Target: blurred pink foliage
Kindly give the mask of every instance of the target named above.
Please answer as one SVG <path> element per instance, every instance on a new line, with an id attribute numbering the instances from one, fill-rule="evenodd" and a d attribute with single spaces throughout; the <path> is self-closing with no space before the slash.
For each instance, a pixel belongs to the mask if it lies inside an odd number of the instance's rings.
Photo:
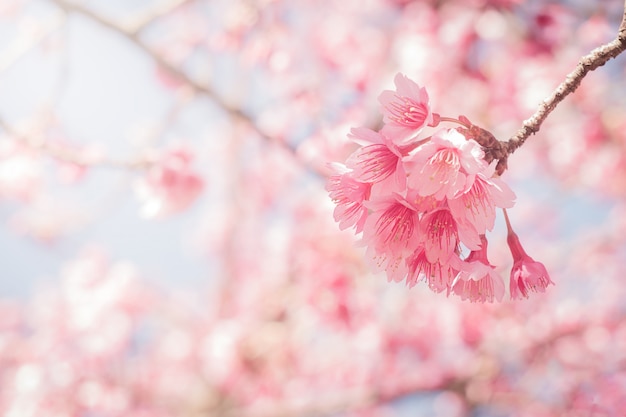
<path id="1" fill-rule="evenodd" d="M 0 300 L 0 414 L 11 417 L 348 416 L 621 416 L 626 408 L 626 313 L 623 277 L 626 272 L 626 80 L 622 56 L 590 74 L 513 156 L 499 180 L 476 141 L 456 138 L 474 132 L 466 125 L 436 133 L 440 110 L 489 130 L 501 141 L 513 135 L 586 52 L 614 38 L 625 6 L 618 1 L 605 2 L 345 0 L 173 0 L 134 2 L 15 0 L 0 4 L 0 29 L 8 41 L 0 47 L 0 214 L 22 248 L 4 247 L 2 265 L 11 265 L 30 247 L 47 280 L 28 290 L 29 298 Z M 470 160 L 454 172 L 462 180 L 423 186 L 418 172 L 442 150 Z M 179 264 L 165 286 L 156 279 L 186 247 L 206 266 L 202 283 L 191 289 L 178 286 L 190 272 Z M 447 233 L 467 245 L 463 258 L 440 237 L 430 234 L 423 224 L 433 220 L 473 224 L 468 230 Z M 391 278 L 409 285 L 392 284 L 371 271 L 372 252 L 391 266 L 399 255 L 405 262 L 401 272 L 388 268 Z M 149 266 L 136 259 L 109 260 L 106 255 L 146 234 L 135 253 L 148 254 Z M 510 207 L 513 198 L 504 181 L 518 194 L 515 206 L 507 211 L 517 231 L 507 230 L 495 207 Z M 425 278 L 429 288 L 481 302 L 513 295 L 498 304 L 471 303 L 412 285 Z M 385 216 L 407 220 L 390 232 L 376 220 Z M 153 240 L 159 224 L 173 229 L 166 242 Z M 475 183 L 498 194 L 482 198 L 470 194 Z M 3 281 L 14 282 L 21 270 L 2 269 Z M 412 140 L 417 131 L 434 135 L 429 143 Z M 45 267 L 46 255 L 59 260 L 60 270 Z M 466 212 L 463 208 L 478 201 L 484 211 Z M 347 229 L 364 233 L 362 243 Z"/>
<path id="2" fill-rule="evenodd" d="M 142 213 L 145 217 L 160 217 L 174 214 L 188 208 L 202 191 L 203 187 L 203 179 L 190 167 L 193 157 L 189 150 L 180 148 L 166 151 L 151 161 L 144 178 L 136 183 L 136 193 L 143 202 Z"/>

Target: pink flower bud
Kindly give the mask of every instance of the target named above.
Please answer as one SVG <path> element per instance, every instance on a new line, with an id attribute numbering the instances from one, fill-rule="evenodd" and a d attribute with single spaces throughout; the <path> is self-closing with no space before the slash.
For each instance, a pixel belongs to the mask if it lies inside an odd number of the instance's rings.
<path id="1" fill-rule="evenodd" d="M 527 298 L 529 291 L 543 293 L 548 285 L 553 284 L 544 265 L 536 261 L 525 252 L 516 233 L 512 230 L 506 209 L 504 212 L 508 231 L 507 242 L 511 251 L 514 261 L 510 277 L 510 291 L 511 299 L 516 299 Z"/>

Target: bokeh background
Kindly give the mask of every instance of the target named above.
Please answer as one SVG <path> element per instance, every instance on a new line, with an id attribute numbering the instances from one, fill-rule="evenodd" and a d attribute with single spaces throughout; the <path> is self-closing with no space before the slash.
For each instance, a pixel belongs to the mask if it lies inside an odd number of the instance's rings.
<path id="1" fill-rule="evenodd" d="M 523 301 L 478 305 L 385 280 L 385 275 L 371 273 L 351 231 L 339 232 L 325 188 L 329 161 L 343 161 L 355 149 L 346 136 L 352 126 L 381 127 L 377 97 L 400 71 L 428 89 L 434 111 L 451 116 L 463 115 L 506 141 L 590 50 L 615 38 L 625 6 L 619 1 L 253 0 L 2 0 L 0 8 L 0 408 L 5 416 L 234 416 L 619 416 L 626 407 L 626 332 L 623 276 L 626 268 L 626 59 L 621 56 L 589 75 L 511 159 L 503 178 L 519 196 L 510 216 L 527 252 L 546 265 L 556 285 Z M 501 216 L 490 238 L 490 259 L 506 279 L 512 266 Z"/>

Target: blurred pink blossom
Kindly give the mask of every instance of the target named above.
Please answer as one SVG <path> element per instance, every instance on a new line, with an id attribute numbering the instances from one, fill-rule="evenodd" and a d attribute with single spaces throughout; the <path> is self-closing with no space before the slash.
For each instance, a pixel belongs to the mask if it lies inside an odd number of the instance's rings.
<path id="1" fill-rule="evenodd" d="M 177 213 L 186 209 L 197 199 L 204 187 L 204 180 L 191 166 L 193 156 L 190 150 L 181 147 L 169 150 L 158 156 L 152 161 L 144 177 L 136 183 L 136 194 L 142 202 L 141 212 L 143 216 L 151 218 L 165 216 Z"/>

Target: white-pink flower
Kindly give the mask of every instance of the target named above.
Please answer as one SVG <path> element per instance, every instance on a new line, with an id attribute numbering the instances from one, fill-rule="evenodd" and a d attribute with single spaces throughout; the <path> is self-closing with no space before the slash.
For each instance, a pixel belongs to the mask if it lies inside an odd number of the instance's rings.
<path id="1" fill-rule="evenodd" d="M 378 254 L 388 254 L 394 257 L 410 254 L 417 246 L 419 242 L 419 214 L 400 194 L 394 194 L 386 198 L 364 203 L 371 211 L 364 225 L 362 242 L 368 246 L 373 247 Z"/>
<path id="2" fill-rule="evenodd" d="M 480 249 L 472 251 L 462 264 L 461 269 L 454 281 L 451 288 L 452 292 L 459 296 L 464 300 L 468 299 L 473 302 L 488 302 L 501 301 L 504 295 L 504 283 L 501 276 L 495 271 L 495 267 L 490 264 L 487 258 L 487 240 L 483 234 L 480 239 L 482 245 Z"/>
<path id="3" fill-rule="evenodd" d="M 447 263 L 452 254 L 456 251 L 461 242 L 470 249 L 478 249 L 480 246 L 480 239 L 478 234 L 474 228 L 470 225 L 457 223 L 447 206 L 442 206 L 425 214 L 420 223 L 420 229 L 427 259 L 431 262 L 436 262 Z"/>
<path id="4" fill-rule="evenodd" d="M 354 142 L 363 146 L 356 150 L 348 159 L 346 165 L 353 170 L 353 177 L 358 181 L 368 183 L 378 183 L 388 179 L 389 185 L 399 192 L 405 188 L 406 180 L 406 176 L 402 160 L 402 154 L 399 148 L 391 142 L 384 135 L 367 128 L 353 128 L 349 136 Z"/>
<path id="5" fill-rule="evenodd" d="M 425 88 L 421 87 L 413 81 L 402 74 L 398 73 L 395 77 L 394 81 L 396 86 L 396 91 L 386 90 L 381 93 L 378 99 L 381 105 L 381 109 L 385 125 L 381 131 L 394 142 L 399 145 L 408 145 L 413 139 L 413 137 L 421 131 L 423 127 L 433 122 L 433 115 L 430 108 L 428 94 Z"/>
<path id="6" fill-rule="evenodd" d="M 416 191 L 420 195 L 425 196 L 434 195 L 436 199 L 453 198 L 468 188 L 468 178 L 473 181 L 473 175 L 486 168 L 487 164 L 484 160 L 484 152 L 476 141 L 467 139 L 461 133 L 454 129 L 441 130 L 432 136 L 431 140 L 417 147 L 411 154 L 404 158 L 406 169 L 409 174 L 408 181 L 408 186 Z"/>
<path id="7" fill-rule="evenodd" d="M 334 210 L 334 220 L 339 223 L 340 230 L 342 230 L 356 225 L 356 233 L 361 233 L 369 210 L 362 203 L 370 198 L 371 184 L 357 181 L 353 178 L 353 172 L 343 165 L 335 163 L 329 166 L 335 173 L 329 177 L 326 188 L 329 193 L 330 198 L 335 202 L 336 206 Z"/>
<path id="8" fill-rule="evenodd" d="M 426 281 L 430 289 L 436 292 L 441 292 L 444 290 L 449 289 L 453 281 L 458 274 L 461 262 L 460 258 L 454 252 L 445 263 L 437 262 L 432 262 L 428 260 L 424 247 L 420 246 L 406 259 L 407 273 L 407 286 L 412 287 L 418 282 L 423 279 Z"/>
<path id="9" fill-rule="evenodd" d="M 471 182 L 471 186 L 465 191 L 461 193 L 454 198 L 448 199 L 448 204 L 455 219 L 460 223 L 471 223 L 478 233 L 484 234 L 486 230 L 492 230 L 494 225 L 496 213 L 496 207 L 505 208 L 513 207 L 515 199 L 515 195 L 508 185 L 498 178 L 492 176 L 496 167 L 492 164 L 484 172 L 479 172 L 473 176 L 468 176 L 468 182 Z"/>

